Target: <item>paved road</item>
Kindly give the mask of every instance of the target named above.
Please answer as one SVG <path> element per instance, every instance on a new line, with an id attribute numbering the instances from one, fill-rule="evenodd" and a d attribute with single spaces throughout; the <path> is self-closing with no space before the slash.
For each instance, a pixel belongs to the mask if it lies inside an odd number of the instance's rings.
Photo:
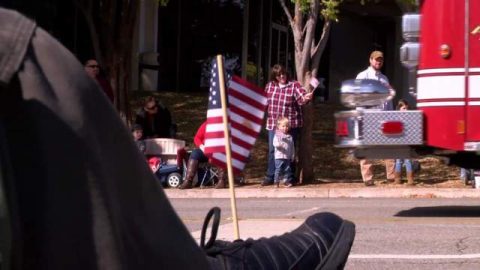
<path id="1" fill-rule="evenodd" d="M 240 234 L 241 238 L 268 236 L 285 232 L 296 228 L 305 218 L 314 213 L 324 211 L 330 211 L 354 222 L 357 228 L 356 238 L 346 268 L 348 269 L 480 269 L 480 199 L 385 199 L 337 198 L 333 199 L 307 198 L 290 199 L 271 198 L 253 199 L 240 199 L 237 203 L 240 222 Z M 219 206 L 222 210 L 222 223 L 219 234 L 219 239 L 233 240 L 233 228 L 230 216 L 230 203 L 228 199 L 211 199 L 171 199 L 174 207 L 194 237 L 198 239 L 203 218 L 210 207 Z"/>

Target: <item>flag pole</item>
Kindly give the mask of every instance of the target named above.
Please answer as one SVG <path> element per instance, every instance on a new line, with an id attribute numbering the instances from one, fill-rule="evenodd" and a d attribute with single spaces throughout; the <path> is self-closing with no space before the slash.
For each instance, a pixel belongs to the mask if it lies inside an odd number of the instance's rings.
<path id="1" fill-rule="evenodd" d="M 227 103 L 227 98 L 225 87 L 224 72 L 223 63 L 223 59 L 222 55 L 217 55 L 217 62 L 219 70 L 219 77 L 221 101 L 223 116 L 224 132 L 225 142 L 226 158 L 228 178 L 230 197 L 231 206 L 233 223 L 234 227 L 234 235 L 235 239 L 240 239 L 238 221 L 234 185 L 231 154 L 230 135 L 228 131 Z"/>

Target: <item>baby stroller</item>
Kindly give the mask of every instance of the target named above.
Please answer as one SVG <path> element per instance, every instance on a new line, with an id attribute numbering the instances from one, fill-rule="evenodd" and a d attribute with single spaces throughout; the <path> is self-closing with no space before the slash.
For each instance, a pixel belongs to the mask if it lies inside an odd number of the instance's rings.
<path id="1" fill-rule="evenodd" d="M 169 164 L 157 156 L 153 156 L 148 159 L 149 166 L 154 174 L 163 186 L 168 186 L 174 188 L 178 187 L 182 182 L 186 168 L 186 162 L 185 160 L 186 152 L 184 148 L 182 148 L 177 151 L 177 164 Z"/>
<path id="2" fill-rule="evenodd" d="M 153 172 L 162 185 L 176 188 L 182 183 L 186 169 L 186 158 L 187 154 L 185 148 L 185 142 L 181 140 L 160 138 L 155 139 L 146 139 L 146 152 L 148 163 Z"/>

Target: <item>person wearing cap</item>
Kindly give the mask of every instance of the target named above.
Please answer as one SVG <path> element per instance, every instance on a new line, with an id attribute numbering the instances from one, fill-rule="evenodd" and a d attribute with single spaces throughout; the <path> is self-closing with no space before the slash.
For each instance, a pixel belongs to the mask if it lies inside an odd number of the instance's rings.
<path id="1" fill-rule="evenodd" d="M 375 50 L 370 54 L 369 63 L 369 67 L 365 70 L 361 72 L 357 75 L 356 79 L 368 79 L 377 80 L 383 83 L 389 87 L 391 87 L 388 78 L 381 71 L 384 61 L 384 55 L 382 51 Z M 366 186 L 374 186 L 372 167 L 372 160 L 362 159 L 361 158 L 360 163 L 362 178 Z M 395 176 L 395 161 L 392 159 L 386 159 L 385 161 L 387 182 L 394 182 Z M 373 107 L 369 109 L 394 110 L 393 104 L 391 100 L 384 102 L 380 107 Z"/>

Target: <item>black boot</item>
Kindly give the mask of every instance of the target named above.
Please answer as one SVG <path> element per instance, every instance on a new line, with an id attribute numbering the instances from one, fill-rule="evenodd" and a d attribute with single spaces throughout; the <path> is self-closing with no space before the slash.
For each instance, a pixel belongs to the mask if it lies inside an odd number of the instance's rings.
<path id="1" fill-rule="evenodd" d="M 261 186 L 265 186 L 272 185 L 274 183 L 273 178 L 265 177 L 261 184 Z"/>
<path id="2" fill-rule="evenodd" d="M 225 188 L 227 187 L 225 174 L 225 170 L 221 168 L 218 168 L 217 171 L 217 177 L 218 181 L 215 186 L 214 188 L 216 189 L 220 189 Z"/>
<path id="3" fill-rule="evenodd" d="M 193 185 L 193 178 L 194 178 L 198 168 L 198 160 L 190 159 L 188 161 L 187 167 L 186 176 L 183 182 L 179 188 L 180 189 L 191 189 Z"/>
<path id="4" fill-rule="evenodd" d="M 234 185 L 235 187 L 239 187 L 244 185 L 244 180 L 243 176 L 238 176 L 234 177 Z"/>
<path id="5" fill-rule="evenodd" d="M 206 251 L 208 260 L 212 269 L 270 269 L 274 270 L 289 269 L 343 269 L 355 237 L 355 225 L 351 222 L 343 219 L 332 213 L 320 213 L 310 216 L 300 227 L 289 233 L 269 238 L 238 240 L 233 242 L 215 241 L 219 220 L 220 208 L 213 208 L 207 216 L 202 232 L 200 245 Z M 212 227 L 211 239 L 205 244 L 205 233 L 209 220 L 214 215 L 214 223 Z"/>

